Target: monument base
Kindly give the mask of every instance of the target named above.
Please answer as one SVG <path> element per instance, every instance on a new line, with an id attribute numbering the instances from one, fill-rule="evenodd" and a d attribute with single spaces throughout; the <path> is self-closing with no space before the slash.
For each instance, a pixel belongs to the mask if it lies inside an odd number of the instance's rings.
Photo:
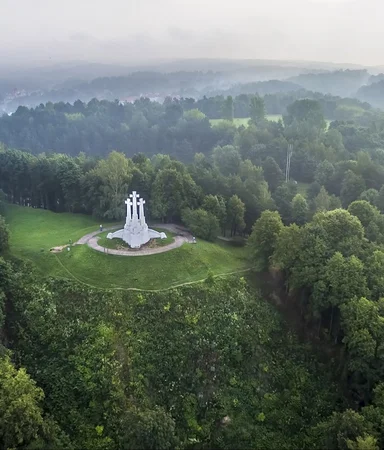
<path id="1" fill-rule="evenodd" d="M 134 230 L 129 227 L 125 227 L 122 229 L 112 233 L 107 234 L 107 239 L 112 239 L 117 238 L 121 239 L 125 242 L 132 248 L 139 248 L 143 245 L 147 243 L 151 239 L 164 239 L 168 236 L 163 232 L 158 232 L 152 229 L 149 229 L 147 225 L 139 228 L 135 226 Z"/>
<path id="2" fill-rule="evenodd" d="M 138 203 L 136 199 L 140 197 L 134 190 L 125 203 L 127 206 L 127 210 L 126 223 L 124 228 L 113 233 L 109 233 L 107 236 L 108 239 L 112 239 L 117 238 L 121 239 L 131 247 L 136 249 L 147 243 L 151 239 L 157 239 L 155 238 L 165 239 L 166 237 L 165 233 L 149 229 L 145 219 L 144 210 L 144 206 L 145 202 L 141 197 Z M 138 212 L 138 206 L 139 208 L 139 215 Z"/>

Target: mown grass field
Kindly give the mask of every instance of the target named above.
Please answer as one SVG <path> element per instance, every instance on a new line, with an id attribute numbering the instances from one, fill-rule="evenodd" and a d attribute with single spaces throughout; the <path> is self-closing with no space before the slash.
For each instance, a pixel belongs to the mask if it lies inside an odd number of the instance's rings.
<path id="1" fill-rule="evenodd" d="M 249 123 L 250 118 L 234 118 L 233 122 L 237 127 L 242 126 L 248 127 L 248 121 Z M 279 115 L 266 115 L 266 119 L 272 121 L 276 122 L 281 119 L 282 119 L 282 115 L 277 114 Z M 212 119 L 211 118 L 210 123 L 214 126 L 222 122 L 225 119 Z"/>
<path id="2" fill-rule="evenodd" d="M 181 247 L 162 254 L 137 257 L 114 256 L 95 251 L 84 245 L 73 246 L 70 251 L 66 250 L 57 254 L 50 253 L 49 248 L 68 244 L 70 239 L 74 242 L 86 234 L 98 230 L 99 222 L 89 216 L 65 213 L 57 214 L 44 210 L 8 205 L 5 214 L 11 230 L 10 251 L 14 256 L 28 260 L 35 264 L 43 276 L 54 276 L 75 279 L 90 286 L 102 288 L 118 288 L 122 289 L 133 288 L 148 290 L 165 289 L 176 285 L 205 279 L 209 274 L 218 275 L 239 271 L 248 267 L 245 248 L 224 242 L 211 243 L 200 240 L 195 244 L 185 244 Z"/>
<path id="3" fill-rule="evenodd" d="M 234 118 L 233 123 L 238 127 L 243 126 L 247 127 L 250 118 Z M 276 122 L 283 119 L 283 116 L 280 114 L 270 114 L 265 116 L 267 120 L 271 121 Z M 210 122 L 212 126 L 214 126 L 222 122 L 225 119 L 210 119 Z M 331 122 L 331 120 L 326 120 L 326 129 L 328 129 Z"/>

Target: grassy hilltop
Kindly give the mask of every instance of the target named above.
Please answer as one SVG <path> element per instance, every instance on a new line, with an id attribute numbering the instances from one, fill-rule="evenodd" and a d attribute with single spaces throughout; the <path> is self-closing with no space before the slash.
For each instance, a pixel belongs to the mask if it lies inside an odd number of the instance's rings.
<path id="1" fill-rule="evenodd" d="M 58 214 L 45 210 L 9 205 L 7 205 L 6 216 L 11 231 L 10 250 L 14 256 L 34 262 L 44 275 L 75 279 L 92 287 L 111 288 L 161 289 L 206 278 L 209 274 L 218 275 L 239 271 L 247 268 L 245 249 L 225 242 L 213 243 L 198 240 L 197 245 L 185 244 L 181 247 L 162 254 L 138 257 L 117 256 L 100 253 L 84 245 L 71 247 L 71 251 L 53 254 L 49 251 L 52 247 L 68 244 L 71 239 L 73 243 L 86 234 L 98 230 L 100 222 L 89 216 L 78 214 L 62 213 Z"/>

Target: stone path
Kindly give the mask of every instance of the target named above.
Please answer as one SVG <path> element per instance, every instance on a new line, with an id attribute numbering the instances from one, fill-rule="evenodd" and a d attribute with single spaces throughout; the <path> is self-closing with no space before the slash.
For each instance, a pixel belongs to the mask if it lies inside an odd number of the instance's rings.
<path id="1" fill-rule="evenodd" d="M 182 246 L 185 243 L 192 243 L 192 236 L 182 227 L 177 226 L 173 224 L 156 224 L 151 226 L 155 228 L 160 228 L 165 229 L 177 234 L 174 238 L 174 242 L 168 245 L 162 247 L 148 248 L 144 248 L 141 250 L 132 251 L 112 249 L 108 249 L 103 247 L 98 244 L 98 236 L 101 232 L 99 230 L 88 234 L 79 239 L 74 245 L 82 245 L 86 244 L 93 249 L 100 252 L 113 255 L 124 256 L 142 256 L 163 253 Z M 102 231 L 110 231 L 121 228 L 119 225 L 114 227 L 107 228 Z"/>

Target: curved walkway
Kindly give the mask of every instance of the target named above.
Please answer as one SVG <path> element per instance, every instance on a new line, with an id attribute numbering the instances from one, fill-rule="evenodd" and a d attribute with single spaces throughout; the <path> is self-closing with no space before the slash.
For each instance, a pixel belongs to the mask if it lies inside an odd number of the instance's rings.
<path id="1" fill-rule="evenodd" d="M 99 231 L 100 230 L 87 234 L 80 239 L 73 245 L 82 245 L 86 244 L 91 248 L 97 251 L 108 254 L 120 256 L 126 256 L 130 257 L 151 255 L 156 254 L 163 253 L 182 246 L 183 244 L 192 242 L 192 237 L 186 230 L 181 227 L 178 227 L 172 224 L 157 224 L 152 226 L 155 227 L 162 228 L 178 234 L 174 237 L 174 242 L 162 247 L 148 248 L 143 248 L 142 250 L 130 251 L 124 250 L 110 249 L 103 247 L 98 244 L 98 235 L 103 232 Z M 110 231 L 121 228 L 119 225 L 114 227 L 107 228 L 102 231 Z"/>

